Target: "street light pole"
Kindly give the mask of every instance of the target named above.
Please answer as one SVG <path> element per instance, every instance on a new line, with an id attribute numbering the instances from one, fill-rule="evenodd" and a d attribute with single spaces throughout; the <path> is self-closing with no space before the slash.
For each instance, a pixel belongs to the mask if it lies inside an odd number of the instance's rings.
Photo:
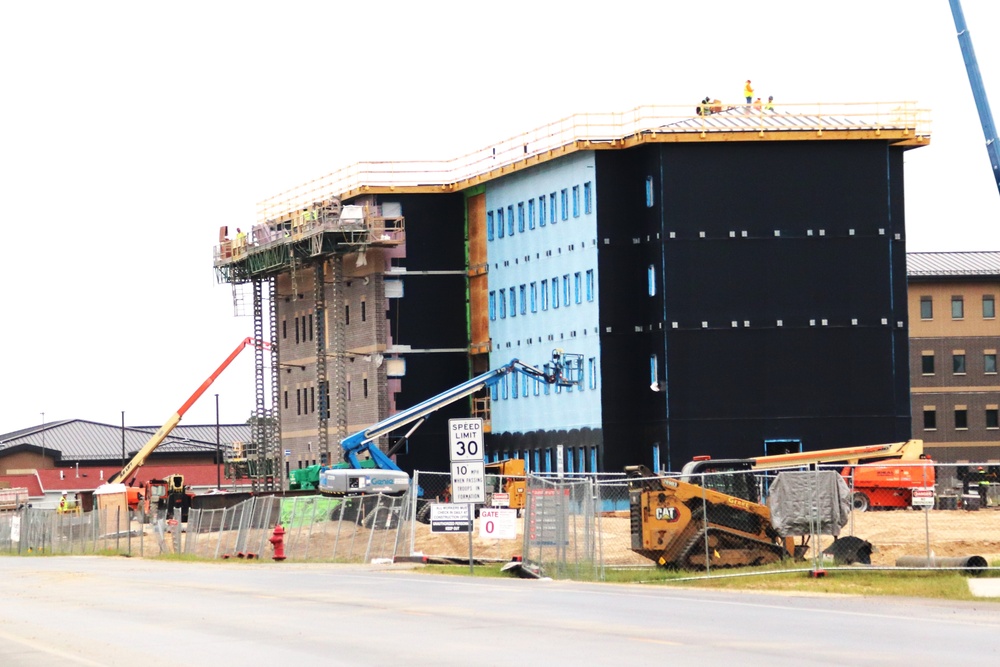
<path id="1" fill-rule="evenodd" d="M 217 489 L 221 490 L 221 447 L 220 436 L 219 413 L 219 394 L 215 393 L 216 413 L 216 451 L 217 473 Z"/>
<path id="2" fill-rule="evenodd" d="M 125 446 L 125 413 L 123 410 L 121 413 L 122 422 L 121 435 L 121 448 L 122 464 L 122 468 L 124 468 L 126 463 L 125 457 L 126 453 Z"/>

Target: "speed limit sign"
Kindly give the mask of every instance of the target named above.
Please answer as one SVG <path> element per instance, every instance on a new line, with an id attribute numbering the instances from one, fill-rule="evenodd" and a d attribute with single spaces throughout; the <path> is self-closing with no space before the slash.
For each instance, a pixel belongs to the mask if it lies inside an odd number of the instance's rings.
<path id="1" fill-rule="evenodd" d="M 483 420 L 478 418 L 449 420 L 449 435 L 451 456 L 452 502 L 481 503 L 485 501 L 484 451 L 483 440 Z"/>
<path id="2" fill-rule="evenodd" d="M 483 432 L 483 420 L 479 418 L 471 418 L 469 419 L 449 419 L 450 460 L 454 462 L 459 461 L 484 461 Z"/>

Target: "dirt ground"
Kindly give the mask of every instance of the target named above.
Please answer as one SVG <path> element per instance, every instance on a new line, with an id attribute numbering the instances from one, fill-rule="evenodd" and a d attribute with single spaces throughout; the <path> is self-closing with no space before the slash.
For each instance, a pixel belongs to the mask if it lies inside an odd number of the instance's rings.
<path id="1" fill-rule="evenodd" d="M 989 562 L 1000 561 L 1000 508 L 989 508 L 977 511 L 947 510 L 907 510 L 855 512 L 850 522 L 842 529 L 841 536 L 853 534 L 873 544 L 872 565 L 894 566 L 900 556 L 926 556 L 928 544 L 934 557 L 982 556 Z M 606 565 L 647 565 L 649 561 L 630 550 L 630 527 L 627 515 L 601 516 L 599 527 L 603 560 Z M 468 534 L 431 534 L 428 526 L 417 524 L 414 550 L 427 555 L 468 556 Z M 523 539 L 519 528 L 517 540 L 498 541 L 474 539 L 474 552 L 478 557 L 507 559 L 515 555 L 523 555 Z M 819 543 L 824 549 L 834 538 L 825 535 Z"/>
<path id="2" fill-rule="evenodd" d="M 855 535 L 873 544 L 872 565 L 894 566 L 900 556 L 927 556 L 928 544 L 933 557 L 983 556 L 989 562 L 1000 561 L 1000 507 L 975 511 L 949 510 L 909 510 L 854 512 L 850 522 L 842 529 L 841 536 Z M 322 560 L 351 561 L 410 554 L 411 526 L 406 522 L 397 530 L 371 530 L 348 523 L 322 522 L 309 527 L 287 528 L 285 538 L 288 560 Z M 630 550 L 630 528 L 627 513 L 600 516 L 596 543 L 597 559 L 608 566 L 650 565 L 650 561 Z M 240 549 L 269 560 L 273 553 L 269 541 L 270 531 L 254 531 L 241 547 L 235 544 L 235 536 L 229 532 L 183 535 L 184 540 L 194 539 L 194 552 L 199 556 L 213 558 L 227 554 L 233 558 Z M 469 558 L 468 533 L 432 533 L 428 524 L 413 523 L 413 554 L 461 560 Z M 473 541 L 473 554 L 476 559 L 508 561 L 515 555 L 537 560 L 541 553 L 524 554 L 523 520 L 518 519 L 516 540 L 480 539 L 477 519 Z M 572 524 L 566 553 L 587 553 L 586 539 L 582 530 L 574 532 Z M 160 554 L 160 548 L 152 529 L 146 525 L 141 550 L 148 556 Z M 131 546 L 134 555 L 140 552 L 139 539 L 136 535 Z M 173 553 L 173 541 L 168 533 L 165 552 Z M 824 535 L 819 542 L 824 549 L 834 538 Z"/>

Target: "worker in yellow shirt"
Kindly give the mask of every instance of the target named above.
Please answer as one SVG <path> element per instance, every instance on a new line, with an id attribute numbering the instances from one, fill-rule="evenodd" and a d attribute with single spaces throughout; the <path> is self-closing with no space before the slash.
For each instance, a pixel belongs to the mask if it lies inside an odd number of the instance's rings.
<path id="1" fill-rule="evenodd" d="M 751 80 L 748 79 L 745 84 L 744 89 L 744 96 L 748 105 L 752 103 L 753 98 L 754 90 L 751 84 Z"/>

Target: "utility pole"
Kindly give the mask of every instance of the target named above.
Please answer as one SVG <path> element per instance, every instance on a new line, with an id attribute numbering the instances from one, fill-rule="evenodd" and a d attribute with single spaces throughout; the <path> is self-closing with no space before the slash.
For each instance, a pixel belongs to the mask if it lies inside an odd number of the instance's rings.
<path id="1" fill-rule="evenodd" d="M 220 435 L 219 412 L 219 395 L 217 392 L 215 395 L 216 419 L 216 452 L 217 474 L 217 489 L 221 490 L 221 448 Z"/>
<path id="2" fill-rule="evenodd" d="M 121 413 L 121 446 L 122 468 L 124 468 L 126 462 L 125 455 L 126 457 L 125 440 L 125 413 L 123 410 Z"/>

